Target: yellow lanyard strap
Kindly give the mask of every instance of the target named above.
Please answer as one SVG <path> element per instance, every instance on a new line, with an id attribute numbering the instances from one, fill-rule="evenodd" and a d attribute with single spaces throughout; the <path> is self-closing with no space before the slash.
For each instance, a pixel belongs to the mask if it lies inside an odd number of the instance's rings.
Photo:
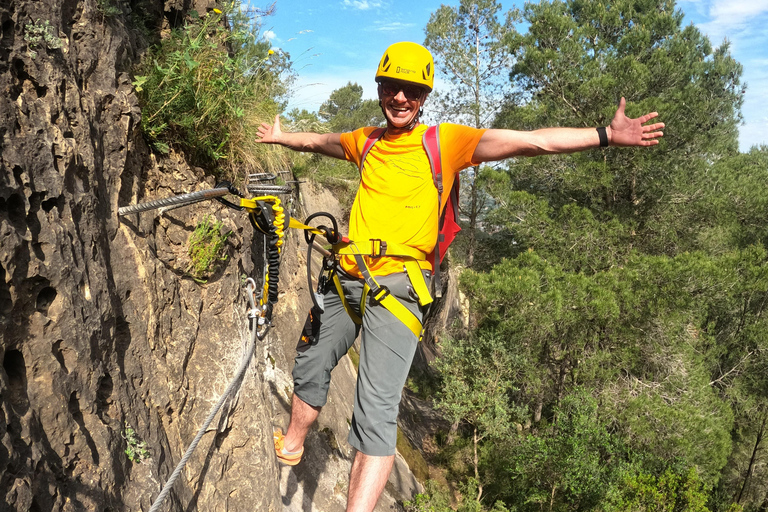
<path id="1" fill-rule="evenodd" d="M 341 285 L 337 272 L 333 271 L 333 281 L 343 305 L 347 313 L 355 324 L 361 325 L 362 321 L 360 317 L 356 314 L 355 314 L 346 298 Z M 363 313 L 361 305 L 361 314 Z"/>
<path id="2" fill-rule="evenodd" d="M 404 263 L 407 273 L 415 292 L 418 297 L 420 305 L 425 306 L 433 301 L 433 299 L 430 293 L 424 278 L 423 272 L 417 261 L 413 260 L 406 260 Z"/>
<path id="3" fill-rule="evenodd" d="M 326 236 L 326 233 L 323 231 L 304 224 L 291 217 L 290 219 L 289 226 L 290 228 L 301 229 L 312 233 L 316 235 Z"/>
<path id="4" fill-rule="evenodd" d="M 369 271 L 364 262 L 362 255 L 356 254 L 354 257 L 365 281 L 366 285 L 370 288 L 372 295 L 372 300 L 381 304 L 413 332 L 417 339 L 420 339 L 422 328 L 422 323 L 416 316 L 394 297 L 390 293 L 389 289 L 379 285 Z"/>

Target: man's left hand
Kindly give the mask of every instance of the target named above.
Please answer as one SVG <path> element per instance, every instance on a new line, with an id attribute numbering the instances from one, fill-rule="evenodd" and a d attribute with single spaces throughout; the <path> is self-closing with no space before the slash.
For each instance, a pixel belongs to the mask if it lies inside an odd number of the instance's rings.
<path id="1" fill-rule="evenodd" d="M 648 121 L 658 116 L 658 112 L 653 112 L 634 119 L 628 118 L 625 114 L 625 107 L 626 103 L 625 98 L 622 97 L 615 115 L 608 128 L 607 133 L 609 140 L 610 146 L 651 146 L 660 143 L 657 139 L 663 136 L 661 129 L 665 127 L 665 124 L 660 122 L 649 125 L 643 125 Z"/>

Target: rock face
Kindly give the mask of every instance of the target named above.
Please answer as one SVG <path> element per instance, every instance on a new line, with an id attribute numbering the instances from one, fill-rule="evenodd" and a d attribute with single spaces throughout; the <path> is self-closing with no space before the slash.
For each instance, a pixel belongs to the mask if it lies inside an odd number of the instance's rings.
<path id="1" fill-rule="evenodd" d="M 141 113 L 128 74 L 143 46 L 125 23 L 127 8 L 140 9 L 158 19 L 190 7 L 141 1 L 115 2 L 92 0 L 12 0 L 0 4 L 0 355 L 0 509 L 24 511 L 147 510 L 233 375 L 250 337 L 242 279 L 249 275 L 260 281 L 263 247 L 243 213 L 208 202 L 163 213 L 149 212 L 118 218 L 118 206 L 212 187 L 214 182 L 173 154 L 160 160 L 149 152 L 138 130 Z M 352 450 L 346 442 L 355 378 L 355 368 L 346 357 L 335 371 L 331 397 L 307 443 L 307 459 L 295 470 L 276 466 L 271 439 L 272 426 L 287 426 L 294 349 L 309 303 L 299 236 L 290 232 L 284 251 L 275 327 L 258 347 L 236 397 L 228 401 L 205 435 L 161 510 L 342 511 Z M 204 284 L 188 275 L 187 239 L 206 214 L 220 220 L 231 233 L 226 242 L 227 259 Z M 400 460 L 377 510 L 397 510 L 418 485 Z M 124 14 L 108 18 L 99 7 L 108 4 L 123 5 Z M 282 198 L 302 218 L 301 204 Z M 145 448 L 147 458 L 125 454 Z"/>

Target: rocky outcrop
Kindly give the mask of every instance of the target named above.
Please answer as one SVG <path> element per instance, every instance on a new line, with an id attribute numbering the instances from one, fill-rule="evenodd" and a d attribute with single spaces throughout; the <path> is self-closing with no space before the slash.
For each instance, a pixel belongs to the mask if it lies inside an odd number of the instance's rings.
<path id="1" fill-rule="evenodd" d="M 118 206 L 208 188 L 215 183 L 200 170 L 188 167 L 180 154 L 157 159 L 145 146 L 138 129 L 141 114 L 128 73 L 143 47 L 126 23 L 129 7 L 159 19 L 189 9 L 189 2 L 173 4 L 79 0 L 14 0 L 0 4 L 0 361 L 0 509 L 22 511 L 147 510 L 233 374 L 249 337 L 243 277 L 261 278 L 263 245 L 242 213 L 211 202 L 164 212 L 149 212 L 118 218 Z M 284 251 L 275 327 L 261 343 L 235 398 L 229 401 L 202 440 L 162 510 L 342 511 L 352 450 L 346 442 L 356 368 L 346 358 L 335 371 L 330 399 L 308 441 L 305 462 L 295 470 L 276 466 L 271 439 L 272 426 L 286 426 L 294 348 L 309 304 L 300 236 L 290 232 Z M 195 226 L 206 214 L 217 218 L 231 233 L 226 243 L 227 261 L 203 284 L 187 274 L 187 241 Z M 377 510 L 395 510 L 418 486 L 401 459 Z M 312 210 L 331 208 L 309 189 L 304 193 Z M 103 6 L 122 5 L 124 15 L 105 17 Z M 302 217 L 300 202 L 285 196 L 286 205 Z M 144 448 L 146 457 L 126 455 Z"/>

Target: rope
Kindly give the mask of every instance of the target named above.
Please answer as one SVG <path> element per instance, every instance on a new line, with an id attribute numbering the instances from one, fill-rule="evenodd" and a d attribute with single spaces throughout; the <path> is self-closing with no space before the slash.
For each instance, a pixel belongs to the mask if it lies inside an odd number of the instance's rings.
<path id="1" fill-rule="evenodd" d="M 219 400 L 211 410 L 207 418 L 199 430 L 196 436 L 150 508 L 149 512 L 157 512 L 173 486 L 206 431 L 230 394 L 240 385 L 244 374 L 254 353 L 255 349 L 257 327 L 254 323 L 251 327 L 251 336 L 249 345 L 245 349 L 240 365 L 234 377 Z M 249 318 L 254 320 L 258 313 L 254 301 L 254 293 L 256 289 L 256 283 L 249 277 L 246 282 L 246 290 L 250 305 Z"/>
<path id="2" fill-rule="evenodd" d="M 137 213 L 163 207 L 168 207 L 176 205 L 186 205 L 217 197 L 221 197 L 231 192 L 228 188 L 214 188 L 171 197 L 159 199 L 138 204 L 119 208 L 118 215 L 123 216 L 133 213 Z"/>

